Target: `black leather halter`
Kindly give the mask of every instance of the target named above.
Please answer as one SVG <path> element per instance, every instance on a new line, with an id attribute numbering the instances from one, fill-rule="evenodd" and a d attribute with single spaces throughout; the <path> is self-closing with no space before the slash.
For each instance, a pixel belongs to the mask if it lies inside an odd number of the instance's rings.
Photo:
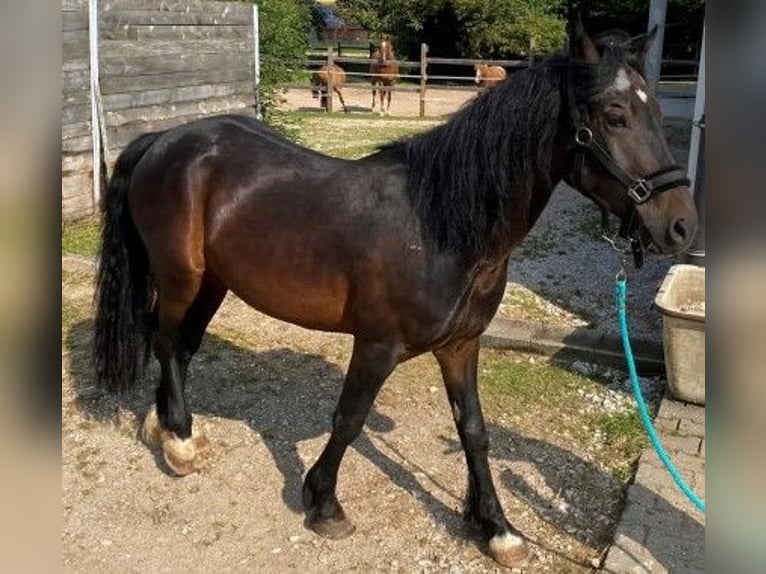
<path id="1" fill-rule="evenodd" d="M 571 80 L 567 89 L 571 116 L 575 129 L 574 139 L 576 146 L 574 164 L 572 175 L 572 183 L 583 191 L 598 205 L 602 213 L 602 226 L 605 236 L 611 235 L 607 207 L 596 197 L 586 191 L 582 184 L 582 178 L 586 155 L 593 157 L 618 181 L 625 187 L 627 194 L 634 204 L 627 217 L 623 218 L 620 228 L 620 235 L 629 240 L 635 267 L 640 268 L 643 264 L 643 248 L 638 233 L 638 229 L 631 229 L 636 215 L 636 206 L 645 202 L 655 193 L 659 193 L 680 186 L 689 186 L 690 182 L 684 169 L 678 165 L 674 164 L 656 171 L 644 177 L 636 178 L 618 164 L 603 144 L 598 141 L 592 131 L 581 119 L 581 114 L 572 91 Z"/>
<path id="2" fill-rule="evenodd" d="M 635 178 L 619 165 L 601 143 L 598 142 L 590 128 L 581 124 L 576 130 L 574 138 L 581 156 L 588 151 L 611 175 L 625 186 L 628 196 L 636 204 L 644 203 L 655 193 L 659 193 L 679 186 L 691 184 L 684 171 L 679 165 L 672 165 L 661 169 L 643 178 Z M 576 170 L 580 171 L 582 166 L 576 157 L 575 164 Z M 577 179 L 581 179 L 580 174 Z"/>

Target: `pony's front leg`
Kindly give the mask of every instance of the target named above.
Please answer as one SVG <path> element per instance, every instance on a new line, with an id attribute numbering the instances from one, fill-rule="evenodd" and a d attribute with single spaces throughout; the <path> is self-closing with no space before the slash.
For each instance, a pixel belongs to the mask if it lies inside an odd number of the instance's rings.
<path id="1" fill-rule="evenodd" d="M 506 519 L 494 487 L 488 462 L 488 437 L 481 409 L 477 388 L 477 370 L 479 346 L 478 337 L 453 343 L 444 348 L 434 352 L 440 366 L 458 432 L 465 453 L 469 473 L 466 501 L 466 517 L 478 522 L 488 543 L 490 555 L 503 566 L 516 567 L 524 563 L 528 555 L 528 547 L 524 540 Z"/>
<path id="2" fill-rule="evenodd" d="M 397 364 L 398 354 L 395 345 L 362 342 L 357 339 L 354 344 L 354 349 L 341 395 L 333 419 L 332 433 L 325 448 L 317 461 L 307 474 L 303 485 L 303 502 L 307 517 L 307 525 L 322 536 L 333 539 L 343 538 L 352 534 L 355 528 L 347 518 L 336 496 L 337 475 L 341 461 L 347 448 L 360 433 L 377 394 L 385 380 Z"/>
<path id="3" fill-rule="evenodd" d="M 386 98 L 389 93 L 385 84 L 381 84 L 379 88 L 380 108 L 379 114 L 382 117 L 386 115 Z"/>

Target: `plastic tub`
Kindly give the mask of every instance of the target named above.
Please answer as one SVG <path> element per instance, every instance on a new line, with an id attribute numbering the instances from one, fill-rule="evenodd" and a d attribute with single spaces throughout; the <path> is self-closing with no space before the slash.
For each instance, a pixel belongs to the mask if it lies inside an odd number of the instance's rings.
<path id="1" fill-rule="evenodd" d="M 663 315 L 663 338 L 665 362 L 668 384 L 672 393 L 676 398 L 689 402 L 705 404 L 705 269 L 694 265 L 676 264 L 669 270 L 655 298 L 655 303 Z"/>

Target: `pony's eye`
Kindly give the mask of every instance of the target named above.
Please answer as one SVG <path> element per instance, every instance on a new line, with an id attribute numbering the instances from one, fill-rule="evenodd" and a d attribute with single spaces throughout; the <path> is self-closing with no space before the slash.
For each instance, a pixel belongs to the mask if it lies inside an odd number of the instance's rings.
<path id="1" fill-rule="evenodd" d="M 611 112 L 607 112 L 606 117 L 607 124 L 611 126 L 619 128 L 626 127 L 627 123 L 625 118 L 622 114 Z"/>

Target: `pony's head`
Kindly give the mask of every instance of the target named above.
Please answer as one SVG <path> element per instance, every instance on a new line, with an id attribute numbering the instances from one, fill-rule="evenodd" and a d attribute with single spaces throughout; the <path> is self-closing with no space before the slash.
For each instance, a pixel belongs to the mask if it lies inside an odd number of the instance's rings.
<path id="1" fill-rule="evenodd" d="M 395 59 L 393 48 L 390 36 L 387 34 L 382 34 L 377 50 L 379 62 L 383 63 Z"/>
<path id="2" fill-rule="evenodd" d="M 487 64 L 474 64 L 475 74 L 475 83 L 478 84 L 481 82 L 483 77 L 486 73 L 488 66 Z"/>
<path id="3" fill-rule="evenodd" d="M 566 84 L 568 105 L 574 126 L 573 146 L 575 150 L 574 168 L 567 180 L 602 208 L 618 216 L 621 221 L 620 233 L 656 253 L 673 254 L 683 251 L 690 245 L 697 231 L 698 219 L 685 171 L 675 163 L 664 136 L 661 110 L 658 101 L 643 77 L 644 57 L 656 31 L 633 38 L 621 32 L 610 32 L 591 38 L 578 20 L 575 24 L 570 47 L 571 63 Z"/>

